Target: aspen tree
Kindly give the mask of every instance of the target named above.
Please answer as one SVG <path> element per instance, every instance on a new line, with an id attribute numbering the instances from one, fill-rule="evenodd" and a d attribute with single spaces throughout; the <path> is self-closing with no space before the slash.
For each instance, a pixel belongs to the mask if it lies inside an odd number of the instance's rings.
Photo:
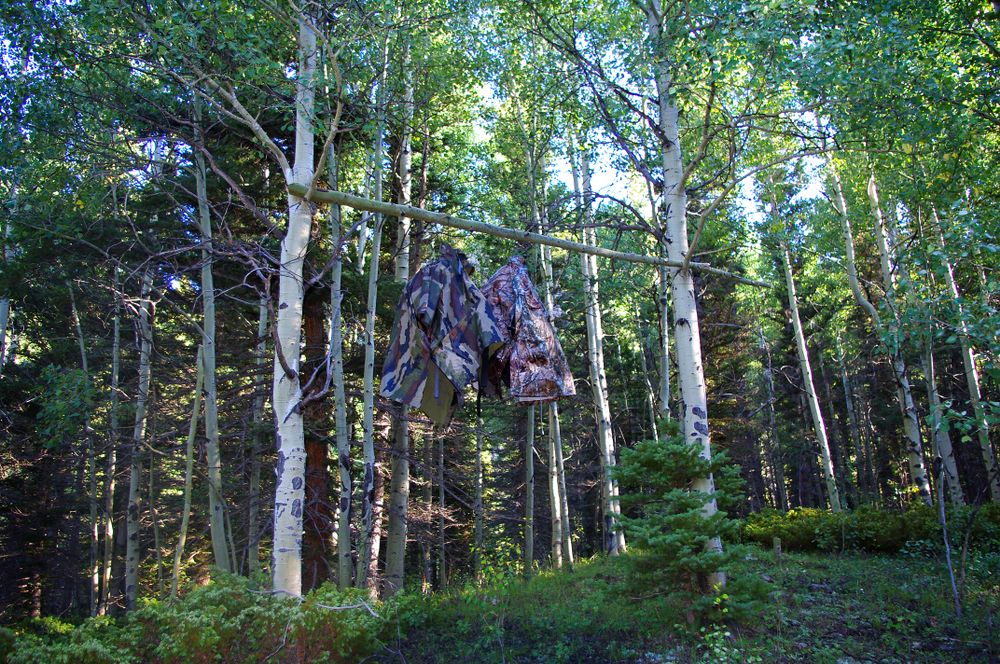
<path id="1" fill-rule="evenodd" d="M 410 485 L 409 453 L 411 441 L 407 407 L 403 404 L 400 408 L 400 416 L 396 418 L 391 463 L 390 496 L 388 515 L 384 592 L 386 596 L 392 596 L 402 589 L 404 582 L 408 508 Z M 404 35 L 402 72 L 404 80 L 403 111 L 398 159 L 399 205 L 409 205 L 411 201 L 412 185 L 412 126 L 414 111 L 414 88 L 411 49 Z M 402 214 L 398 218 L 395 264 L 395 280 L 405 283 L 410 277 L 410 255 L 411 251 L 410 218 Z"/>
<path id="2" fill-rule="evenodd" d="M 780 219 L 773 178 L 771 184 L 771 208 L 772 222 L 776 228 L 780 228 L 780 249 L 782 256 L 789 309 L 794 333 L 802 380 L 822 461 L 822 469 L 831 510 L 836 513 L 841 511 L 842 507 L 832 461 L 825 423 L 815 388 L 808 350 L 799 314 L 797 298 L 787 237 L 788 228 Z"/>
<path id="3" fill-rule="evenodd" d="M 114 279 L 112 296 L 114 300 L 113 311 L 111 365 L 108 423 L 108 448 L 105 467 L 104 500 L 104 542 L 102 562 L 100 598 L 96 614 L 103 615 L 107 613 L 110 601 L 114 544 L 114 498 L 117 469 L 117 451 L 119 435 L 119 419 L 118 415 L 119 397 L 121 321 L 120 270 L 116 265 L 114 269 Z M 117 213 L 117 196 L 113 188 L 114 205 Z"/>
<path id="4" fill-rule="evenodd" d="M 690 262 L 686 209 L 685 173 L 682 162 L 678 120 L 679 110 L 671 95 L 672 81 L 662 27 L 664 16 L 659 0 L 648 0 L 644 6 L 649 40 L 654 54 L 654 72 L 659 114 L 658 120 L 663 178 L 662 224 L 667 256 L 672 261 Z M 673 309 L 673 321 L 681 401 L 678 410 L 685 442 L 699 447 L 703 458 L 708 459 L 711 455 L 709 423 L 707 408 L 707 392 L 704 375 L 694 278 L 690 267 L 669 269 L 669 280 Z M 714 493 L 714 479 L 710 474 L 694 483 L 693 488 L 710 496 Z M 708 576 L 709 585 L 720 588 L 725 585 L 725 573 L 717 572 Z M 706 503 L 702 513 L 708 518 L 717 512 L 716 500 L 712 496 Z M 709 551 L 722 552 L 721 538 L 715 536 L 705 544 Z"/>
<path id="5" fill-rule="evenodd" d="M 343 293 L 342 284 L 344 243 L 341 210 L 340 205 L 330 205 L 330 219 L 331 249 L 336 253 L 331 269 L 330 369 L 334 393 L 334 420 L 338 459 L 338 473 L 340 482 L 337 539 L 337 586 L 342 590 L 351 585 L 353 568 L 351 552 L 352 478 L 351 474 L 350 441 L 346 413 L 346 401 L 343 356 L 343 320 L 342 315 Z M 339 162 L 335 142 L 332 142 L 328 159 L 328 184 L 333 189 L 337 188 L 339 177 Z"/>
<path id="6" fill-rule="evenodd" d="M 264 431 L 264 404 L 266 396 L 265 385 L 266 340 L 269 328 L 268 303 L 267 297 L 262 295 L 258 304 L 258 317 L 257 340 L 254 354 L 255 362 L 254 394 L 251 417 L 252 426 L 251 469 L 248 499 L 248 540 L 247 547 L 248 571 L 251 576 L 260 570 L 260 485 L 262 442 Z"/>
<path id="7" fill-rule="evenodd" d="M 140 558 L 139 528 L 140 524 L 140 508 L 139 487 L 141 468 L 140 449 L 144 443 L 147 420 L 146 415 L 150 384 L 151 370 L 152 337 L 153 333 L 151 292 L 153 280 L 153 269 L 149 266 L 144 273 L 138 315 L 140 351 L 134 423 L 130 451 L 130 476 L 126 528 L 125 606 L 127 610 L 135 610 L 138 593 L 138 582 Z"/>
<path id="8" fill-rule="evenodd" d="M 982 400 L 979 372 L 974 351 L 969 341 L 969 333 L 967 320 L 959 289 L 955 278 L 948 247 L 945 238 L 943 225 L 936 209 L 932 207 L 932 216 L 935 227 L 933 231 L 937 240 L 946 284 L 950 296 L 958 311 L 958 337 L 967 387 L 974 418 L 981 457 L 988 477 L 991 500 L 995 502 L 1000 501 L 1000 470 L 989 439 L 989 426 Z"/>
<path id="9" fill-rule="evenodd" d="M 525 461 L 524 544 L 523 553 L 524 575 L 529 578 L 533 573 L 534 557 L 534 447 L 535 425 L 535 404 L 528 406 L 527 419 L 527 427 L 524 454 Z"/>
<path id="10" fill-rule="evenodd" d="M 213 247 L 211 213 L 207 193 L 206 166 L 204 156 L 199 149 L 194 149 L 194 170 L 201 242 L 201 292 L 203 313 L 202 340 L 204 371 L 204 393 L 205 426 L 210 529 L 215 566 L 224 571 L 231 571 L 230 554 L 226 539 L 225 520 L 226 514 L 222 485 L 222 464 L 219 446 L 218 401 L 216 382 L 216 315 L 213 264 Z M 202 122 L 201 100 L 196 95 L 193 101 L 195 142 L 204 146 Z"/>
<path id="11" fill-rule="evenodd" d="M 832 201 L 841 221 L 844 238 L 847 273 L 849 285 L 855 300 L 869 315 L 877 332 L 881 333 L 883 329 L 887 329 L 890 339 L 888 350 L 892 363 L 897 390 L 897 399 L 902 416 L 907 443 L 907 458 L 911 481 L 923 502 L 931 504 L 930 486 L 923 458 L 923 451 L 919 428 L 919 421 L 908 378 L 906 364 L 901 351 L 899 330 L 893 319 L 884 324 L 876 309 L 863 292 L 858 279 L 852 227 L 840 177 L 832 156 L 828 154 L 827 159 L 832 187 Z M 881 218 L 875 222 L 877 239 L 880 235 L 879 230 Z M 886 256 L 883 260 L 883 277 L 885 269 Z M 883 250 L 879 244 L 880 256 Z M 887 292 L 893 292 L 887 287 Z"/>
<path id="12" fill-rule="evenodd" d="M 281 244 L 278 303 L 275 319 L 275 353 L 272 404 L 276 421 L 276 436 L 278 451 L 273 528 L 272 583 L 273 592 L 298 597 L 302 590 L 302 548 L 305 466 L 304 424 L 301 403 L 300 351 L 304 294 L 303 267 L 311 229 L 312 208 L 309 202 L 288 193 L 289 218 L 287 230 Z M 309 187 L 313 186 L 314 133 L 313 129 L 316 65 L 316 34 L 307 17 L 301 14 L 297 17 L 298 37 L 298 68 L 296 80 L 295 146 L 294 167 L 284 164 L 286 181 Z"/>
<path id="13" fill-rule="evenodd" d="M 196 382 L 192 402 L 192 410 L 185 447 L 185 464 L 183 494 L 183 504 L 177 544 L 176 545 L 173 565 L 170 597 L 177 597 L 181 563 L 186 543 L 191 505 L 194 447 L 200 411 L 205 371 L 203 360 L 203 346 L 198 346 L 196 361 Z"/>
<path id="14" fill-rule="evenodd" d="M 581 263 L 585 287 L 588 358 L 594 410 L 597 420 L 598 445 L 602 461 L 602 506 L 604 517 L 605 539 L 605 551 L 613 556 L 626 551 L 625 535 L 619 526 L 620 506 L 618 484 L 613 474 L 616 461 L 611 425 L 603 349 L 603 328 L 599 296 L 597 259 L 589 254 L 581 254 Z M 585 244 L 596 245 L 596 234 L 593 228 L 591 181 L 588 148 L 583 144 L 580 154 L 580 168 L 582 183 L 584 223 L 583 236 Z"/>

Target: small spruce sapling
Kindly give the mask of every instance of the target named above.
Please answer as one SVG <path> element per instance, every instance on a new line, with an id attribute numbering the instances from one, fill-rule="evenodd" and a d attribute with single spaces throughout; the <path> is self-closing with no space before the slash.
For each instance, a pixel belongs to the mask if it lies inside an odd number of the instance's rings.
<path id="1" fill-rule="evenodd" d="M 689 626 L 726 620 L 753 607 L 757 600 L 759 583 L 752 579 L 731 578 L 723 594 L 706 586 L 705 580 L 711 572 L 729 569 L 734 554 L 731 546 L 720 553 L 706 550 L 704 545 L 716 535 L 731 543 L 739 529 L 739 523 L 727 515 L 742 493 L 742 482 L 738 466 L 729 462 L 723 451 L 706 460 L 700 457 L 698 448 L 684 443 L 675 426 L 664 438 L 640 442 L 632 449 L 621 449 L 621 460 L 613 471 L 621 487 L 622 516 L 619 524 L 635 547 L 628 557 L 629 582 L 638 592 L 668 595 L 688 617 Z M 710 472 L 714 475 L 718 512 L 708 517 L 703 514 L 703 508 L 712 495 L 692 489 L 694 481 Z"/>

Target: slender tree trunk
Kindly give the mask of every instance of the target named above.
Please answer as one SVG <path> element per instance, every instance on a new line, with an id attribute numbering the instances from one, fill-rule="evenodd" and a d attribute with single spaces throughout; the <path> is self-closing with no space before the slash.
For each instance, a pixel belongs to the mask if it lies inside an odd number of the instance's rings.
<path id="1" fill-rule="evenodd" d="M 560 512 L 562 523 L 562 556 L 565 564 L 571 567 L 574 563 L 571 523 L 569 513 L 568 499 L 563 451 L 558 412 L 553 419 L 554 425 L 554 432 L 553 437 L 559 488 Z"/>
<path id="2" fill-rule="evenodd" d="M 101 595 L 97 611 L 98 615 L 105 615 L 108 611 L 111 593 L 112 569 L 114 546 L 114 496 L 116 484 L 117 462 L 117 451 L 119 435 L 119 420 L 118 415 L 119 393 L 120 351 L 120 270 L 116 267 L 114 271 L 114 285 L 113 296 L 114 300 L 109 407 L 108 445 L 106 459 L 104 494 L 104 543 L 102 561 Z"/>
<path id="3" fill-rule="evenodd" d="M 371 175 L 372 186 L 371 197 L 378 201 L 382 201 L 383 167 L 383 146 L 386 120 L 387 86 L 387 80 L 389 63 L 388 54 L 389 37 L 391 30 L 386 26 L 383 33 L 379 74 L 375 97 L 376 124 L 373 139 L 371 165 L 372 170 Z M 368 219 L 372 216 L 363 212 L 361 226 L 359 233 L 357 248 L 357 269 L 360 275 L 363 271 L 366 245 L 369 233 Z M 377 220 L 375 234 L 380 233 L 380 224 Z M 376 220 L 381 219 L 381 215 L 377 215 Z"/>
<path id="4" fill-rule="evenodd" d="M 966 316 L 957 283 L 954 278 L 953 269 L 941 222 L 936 209 L 931 209 L 940 250 L 939 257 L 944 268 L 944 275 L 951 297 L 958 311 L 959 342 L 968 392 L 975 422 L 980 452 L 989 481 L 991 500 L 995 502 L 1000 501 L 1000 472 L 989 437 L 989 424 L 982 401 L 979 373 L 974 352 L 970 340 Z"/>
<path id="5" fill-rule="evenodd" d="M 331 270 L 330 368 L 334 393 L 334 420 L 338 459 L 338 472 L 340 481 L 337 547 L 338 551 L 337 574 L 338 587 L 343 590 L 351 585 L 353 570 L 351 551 L 352 483 L 350 451 L 350 440 L 347 422 L 345 384 L 343 356 L 343 334 L 342 311 L 343 296 L 342 283 L 344 243 L 340 205 L 330 205 L 330 228 L 332 249 L 336 253 Z M 331 189 L 337 190 L 339 178 L 339 164 L 335 140 L 331 145 L 328 160 L 328 183 Z"/>
<path id="6" fill-rule="evenodd" d="M 611 555 L 617 555 L 626 551 L 625 535 L 617 523 L 620 512 L 618 484 L 613 475 L 616 459 L 612 435 L 603 350 L 603 328 L 600 308 L 597 259 L 588 254 L 581 254 L 581 267 L 585 283 L 586 315 L 589 366 L 594 410 L 597 420 L 598 445 L 602 461 L 602 506 L 604 515 L 605 551 Z M 592 200 L 588 150 L 582 149 L 580 159 L 583 193 L 584 219 L 583 239 L 585 244 L 596 245 L 596 234 L 591 227 L 593 223 L 591 208 Z"/>
<path id="7" fill-rule="evenodd" d="M 152 303 L 150 299 L 153 280 L 152 268 L 146 268 L 143 279 L 139 316 L 140 353 L 139 364 L 139 373 L 134 422 L 130 454 L 130 478 L 127 517 L 127 533 L 125 595 L 126 610 L 135 610 L 138 593 L 138 581 L 140 558 L 139 528 L 140 524 L 140 507 L 139 488 L 141 468 L 140 450 L 144 442 L 146 423 L 147 400 L 149 395 L 151 368 L 152 338 L 153 331 L 152 320 Z"/>
<path id="8" fill-rule="evenodd" d="M 661 28 L 663 16 L 659 0 L 649 0 L 646 10 L 650 41 L 657 50 L 655 69 L 662 151 L 664 232 L 668 258 L 675 261 L 685 261 L 688 253 L 688 243 L 684 173 L 680 150 L 679 127 L 679 110 L 671 97 L 671 78 Z M 711 457 L 710 435 L 707 408 L 707 392 L 703 369 L 695 285 L 692 271 L 671 267 L 669 280 L 672 297 L 674 332 L 681 400 L 679 414 L 683 424 L 684 440 L 701 449 L 701 456 L 706 459 Z M 714 494 L 714 479 L 710 474 L 693 482 L 693 489 L 709 494 Z M 725 573 L 716 571 L 705 580 L 710 587 L 721 588 L 725 586 Z M 721 538 L 713 537 L 706 544 L 706 550 L 722 552 Z M 707 519 L 718 511 L 714 498 L 706 503 L 703 513 Z"/>
<path id="9" fill-rule="evenodd" d="M 894 321 L 889 321 L 888 326 L 890 341 L 889 354 L 891 358 L 897 390 L 897 398 L 902 415 L 907 443 L 907 457 L 911 481 L 925 504 L 931 505 L 930 486 L 923 458 L 923 452 L 919 429 L 919 421 L 913 400 L 905 363 L 900 346 L 900 334 Z M 833 189 L 833 203 L 841 219 L 845 242 L 846 264 L 849 284 L 854 298 L 872 319 L 876 332 L 880 333 L 883 328 L 883 322 L 873 304 L 867 299 L 859 283 L 855 259 L 853 233 L 841 181 L 831 157 L 827 157 Z M 881 235 L 880 254 L 884 243 L 884 233 L 880 213 L 875 224 L 877 241 Z M 883 260 L 883 270 L 888 259 L 887 255 Z M 877 200 L 872 206 L 877 206 Z M 891 293 L 891 287 L 886 292 Z"/>
<path id="10" fill-rule="evenodd" d="M 841 469 L 837 476 L 838 486 L 845 506 L 849 509 L 856 504 L 856 494 L 851 479 L 851 465 L 849 459 L 849 451 L 843 436 L 842 421 L 835 412 L 830 380 L 826 371 L 822 355 L 818 354 L 820 381 L 823 390 L 826 407 L 826 419 L 830 424 L 831 442 L 830 440 L 831 453 L 834 467 Z"/>
<path id="11" fill-rule="evenodd" d="M 181 563 L 186 542 L 191 506 L 194 446 L 201 407 L 201 402 L 204 380 L 203 347 L 199 345 L 196 362 L 196 383 L 192 403 L 192 411 L 185 448 L 185 464 L 182 512 L 178 538 L 174 556 L 170 597 L 177 597 L 180 574 Z"/>
<path id="12" fill-rule="evenodd" d="M 206 168 L 204 157 L 200 150 L 194 149 L 196 193 L 201 235 L 201 283 L 203 311 L 202 338 L 205 384 L 204 406 L 210 526 L 211 539 L 215 566 L 224 571 L 232 571 L 226 537 L 225 521 L 226 513 L 223 495 L 222 466 L 219 444 L 218 403 L 216 380 L 216 353 L 215 348 L 216 320 L 213 266 L 213 236 L 210 210 L 207 191 Z M 194 95 L 194 129 L 196 142 L 203 145 L 202 118 L 200 98 Z"/>
<path id="13" fill-rule="evenodd" d="M 788 243 L 785 234 L 789 231 L 781 221 L 776 196 L 772 190 L 772 202 L 771 214 L 773 222 L 781 224 L 780 250 L 782 254 L 789 309 L 794 333 L 805 395 L 808 404 L 813 426 L 822 460 L 822 469 L 831 509 L 834 513 L 841 512 L 842 506 L 832 461 L 825 423 L 816 392 L 805 338 L 799 314 L 796 292 Z M 772 179 L 772 189 L 775 185 Z"/>
<path id="14" fill-rule="evenodd" d="M 272 402 L 276 423 L 276 437 L 278 448 L 273 531 L 272 592 L 298 597 L 302 591 L 302 546 L 305 469 L 304 422 L 300 407 L 301 396 L 300 358 L 304 288 L 302 273 L 311 230 L 312 208 L 308 202 L 288 194 L 289 224 L 281 249 L 278 304 L 275 320 L 275 353 Z M 298 19 L 299 66 L 296 87 L 295 166 L 285 174 L 286 181 L 308 187 L 312 185 L 314 148 L 313 118 L 316 64 L 316 35 L 304 16 Z"/>
<path id="15" fill-rule="evenodd" d="M 252 411 L 253 432 L 252 436 L 251 467 L 248 500 L 248 542 L 247 547 L 248 571 L 251 576 L 260 571 L 260 510 L 261 506 L 260 495 L 260 481 L 261 469 L 260 456 L 263 450 L 265 386 L 266 341 L 269 328 L 268 313 L 268 302 L 266 296 L 261 296 L 258 308 L 258 319 L 257 342 L 255 349 L 255 364 L 254 395 Z"/>
<path id="16" fill-rule="evenodd" d="M 654 440 L 659 440 L 657 420 L 656 403 L 656 397 L 649 371 L 649 363 L 646 356 L 647 348 L 647 336 L 641 320 L 640 312 L 638 306 L 635 307 L 635 313 L 637 336 L 639 343 L 639 353 L 642 372 L 646 390 L 646 398 L 649 411 L 650 425 L 650 431 Z"/>
<path id="17" fill-rule="evenodd" d="M 0 297 L 0 376 L 2 376 L 4 367 L 8 358 L 8 343 L 7 339 L 10 316 L 10 299 L 9 294 L 5 292 Z M 0 249 L 0 258 L 5 268 L 10 258 L 10 253 L 9 249 L 11 225 L 9 221 L 5 220 L 0 238 L 2 242 Z M 12 208 L 16 209 L 17 189 L 15 184 L 11 198 Z"/>
<path id="18" fill-rule="evenodd" d="M 475 582 L 479 583 L 482 579 L 482 551 L 484 543 L 484 516 L 483 512 L 484 488 L 483 446 L 484 424 L 482 416 L 478 413 L 476 428 L 475 493 L 473 509 L 474 515 L 473 569 Z"/>
<path id="19" fill-rule="evenodd" d="M 96 455 L 91 424 L 91 415 L 89 407 L 84 415 L 84 428 L 88 491 L 90 529 L 89 536 L 89 612 L 92 616 L 97 614 L 99 587 L 99 563 L 98 556 L 100 525 L 98 514 L 97 491 Z M 66 281 L 70 300 L 72 320 L 76 334 L 81 360 L 81 368 L 88 389 L 91 384 L 84 336 L 71 282 Z"/>
<path id="20" fill-rule="evenodd" d="M 447 546 L 445 526 L 446 505 L 445 500 L 446 495 L 445 482 L 445 435 L 442 431 L 437 433 L 438 448 L 437 465 L 438 487 L 438 538 L 439 542 L 438 561 L 438 578 L 439 588 L 444 589 L 448 583 L 447 554 Z"/>
<path id="21" fill-rule="evenodd" d="M 783 511 L 787 511 L 789 506 L 786 488 L 786 479 L 784 471 L 784 459 L 781 448 L 780 438 L 777 427 L 775 412 L 775 393 L 773 377 L 772 356 L 770 346 L 764 335 L 763 329 L 759 327 L 758 330 L 760 347 L 764 355 L 764 378 L 767 401 L 766 405 L 768 429 L 768 452 L 771 462 L 778 508 Z"/>
<path id="22" fill-rule="evenodd" d="M 365 351 L 363 385 L 364 410 L 363 417 L 363 440 L 364 472 L 362 488 L 362 519 L 359 534 L 356 580 L 358 587 L 370 588 L 368 574 L 373 556 L 373 541 L 375 522 L 375 480 L 376 466 L 374 439 L 374 377 L 375 355 L 374 334 L 381 239 L 384 218 L 380 215 L 376 219 L 374 234 L 372 240 L 368 285 L 366 323 L 364 335 L 365 341 Z M 377 193 L 381 196 L 381 177 L 376 179 Z"/>
<path id="23" fill-rule="evenodd" d="M 548 410 L 549 422 L 548 449 L 548 477 L 551 525 L 551 554 L 553 567 L 561 568 L 563 564 L 563 534 L 562 530 L 563 522 L 561 510 L 562 504 L 556 455 L 556 440 L 558 436 L 559 425 L 558 420 L 558 412 L 550 405 Z"/>
<path id="24" fill-rule="evenodd" d="M 946 487 L 939 486 L 938 490 L 943 492 L 946 488 L 950 500 L 953 504 L 960 505 L 966 504 L 959 478 L 956 460 L 952 445 L 951 439 L 945 427 L 943 416 L 944 411 L 937 388 L 935 366 L 933 352 L 933 343 L 929 337 L 922 362 L 931 413 L 931 438 L 934 442 L 937 456 L 942 466 L 939 477 L 942 473 Z"/>
<path id="25" fill-rule="evenodd" d="M 524 571 L 525 577 L 530 577 L 533 571 L 534 561 L 534 445 L 535 423 L 535 404 L 528 407 L 528 421 L 524 452 L 525 466 L 525 504 L 524 541 L 523 555 Z"/>
<path id="26" fill-rule="evenodd" d="M 309 592 L 319 586 L 330 577 L 329 550 L 334 531 L 332 509 L 330 504 L 327 432 L 329 419 L 324 400 L 316 398 L 303 408 L 305 433 L 304 438 L 306 453 L 304 526 L 303 543 L 303 592 Z M 324 327 L 324 299 L 320 290 L 312 290 L 304 297 L 303 325 L 305 344 L 305 361 L 303 372 L 312 385 L 302 388 L 311 396 L 320 392 L 326 387 L 326 347 L 328 340 Z"/>
<path id="27" fill-rule="evenodd" d="M 392 596 L 403 588 L 405 577 L 405 563 L 408 509 L 410 486 L 409 452 L 410 448 L 409 409 L 405 405 L 400 407 L 400 416 L 396 418 L 391 461 L 390 498 L 388 513 L 384 591 L 385 596 Z M 402 72 L 404 80 L 403 112 L 398 161 L 399 198 L 397 202 L 401 205 L 410 205 L 412 189 L 412 126 L 414 111 L 414 89 L 411 52 L 404 36 Z M 395 280 L 405 283 L 410 277 L 410 258 L 411 250 L 410 219 L 402 215 L 398 219 L 395 265 Z"/>
<path id="28" fill-rule="evenodd" d="M 421 546 L 422 570 L 422 590 L 424 594 L 429 594 L 433 588 L 433 579 L 434 573 L 432 556 L 433 542 L 430 524 L 433 512 L 433 498 L 434 468 L 435 464 L 434 457 L 436 439 L 434 435 L 425 436 L 422 474 L 423 486 L 422 500 L 426 517 L 427 528 Z"/>
<path id="29" fill-rule="evenodd" d="M 156 455 L 151 453 L 150 457 L 148 493 L 149 497 L 150 515 L 154 541 L 155 562 L 157 579 L 157 599 L 162 599 L 165 594 L 165 582 L 163 570 L 162 542 L 161 537 L 158 511 L 156 507 L 159 495 L 156 483 Z M 155 434 L 151 433 L 151 437 L 155 439 Z"/>

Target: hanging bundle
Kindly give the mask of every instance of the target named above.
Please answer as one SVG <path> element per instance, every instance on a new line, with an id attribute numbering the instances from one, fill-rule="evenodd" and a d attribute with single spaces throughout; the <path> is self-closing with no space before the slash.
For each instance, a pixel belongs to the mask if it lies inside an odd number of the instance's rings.
<path id="1" fill-rule="evenodd" d="M 463 253 L 443 244 L 440 258 L 422 267 L 405 287 L 398 305 L 389 348 L 383 367 L 380 395 L 420 409 L 438 426 L 447 427 L 455 410 L 462 402 L 464 388 L 479 378 L 481 357 L 500 346 L 503 338 L 487 302 L 470 277 L 472 269 Z"/>
<path id="2" fill-rule="evenodd" d="M 575 386 L 564 354 L 555 332 L 550 316 L 529 277 L 525 259 L 521 256 L 514 256 L 483 285 L 482 292 L 491 307 L 498 324 L 503 345 L 489 353 L 480 381 L 481 393 L 488 396 L 500 396 L 502 383 L 508 385 L 512 396 L 519 402 L 548 402 L 561 397 L 575 395 Z"/>

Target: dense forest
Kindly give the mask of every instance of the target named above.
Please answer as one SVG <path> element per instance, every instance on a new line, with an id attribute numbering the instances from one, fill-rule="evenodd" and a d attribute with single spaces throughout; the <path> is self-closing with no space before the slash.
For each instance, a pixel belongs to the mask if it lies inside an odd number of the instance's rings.
<path id="1" fill-rule="evenodd" d="M 0 622 L 0 660 L 19 661 L 595 661 L 998 661 L 994 622 L 1000 596 L 1000 3 L 977 0 L 522 1 L 428 0 L 37 2 L 0 6 Z M 868 597 L 840 633 L 868 646 L 832 654 L 808 649 L 799 635 L 745 644 L 739 635 L 790 623 L 773 613 L 849 591 Z M 871 635 L 905 631 L 899 644 Z M 827 607 L 842 622 L 853 612 Z"/>

